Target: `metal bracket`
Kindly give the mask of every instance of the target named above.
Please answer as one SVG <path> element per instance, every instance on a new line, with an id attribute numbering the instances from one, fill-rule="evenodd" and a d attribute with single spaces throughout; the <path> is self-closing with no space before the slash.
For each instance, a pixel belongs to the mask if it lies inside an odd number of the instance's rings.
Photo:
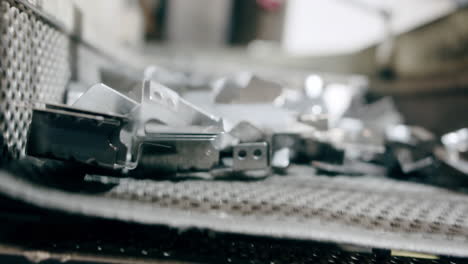
<path id="1" fill-rule="evenodd" d="M 85 111 L 70 107 L 54 105 L 46 105 L 46 109 L 34 109 L 32 120 L 28 136 L 27 154 L 32 156 L 70 161 L 77 161 L 81 163 L 109 168 L 122 168 L 126 166 L 127 147 L 120 140 L 120 131 L 127 124 L 128 120 L 122 116 L 112 116 L 89 111 Z"/>
<path id="2" fill-rule="evenodd" d="M 233 170 L 237 171 L 248 170 L 255 170 L 264 169 L 268 168 L 269 164 L 269 150 L 267 142 L 261 142 L 259 143 L 244 143 L 234 146 L 233 151 Z"/>

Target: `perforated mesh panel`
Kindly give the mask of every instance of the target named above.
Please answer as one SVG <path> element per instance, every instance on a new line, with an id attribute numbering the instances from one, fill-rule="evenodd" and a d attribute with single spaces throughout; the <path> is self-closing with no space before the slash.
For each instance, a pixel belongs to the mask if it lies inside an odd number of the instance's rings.
<path id="1" fill-rule="evenodd" d="M 283 221 L 289 224 L 305 224 L 319 220 L 322 227 L 326 227 L 333 223 L 344 226 L 362 228 L 368 231 L 398 233 L 404 237 L 415 236 L 428 239 L 437 238 L 468 244 L 468 197 L 433 188 L 414 184 L 401 183 L 372 178 L 331 178 L 314 176 L 309 172 L 309 177 L 276 177 L 258 182 L 217 182 L 191 181 L 178 183 L 143 181 L 130 184 L 120 184 L 107 195 L 116 198 L 135 199 L 163 207 L 220 216 L 255 217 L 257 221 L 268 220 Z"/>
<path id="2" fill-rule="evenodd" d="M 31 118 L 31 110 L 26 105 L 33 101 L 52 102 L 61 102 L 65 88 L 70 76 L 70 67 L 68 54 L 70 41 L 68 37 L 48 24 L 17 1 L 1 0 L 0 5 L 0 129 L 4 142 L 4 151 L 8 152 L 12 157 L 18 158 L 24 154 L 27 127 Z"/>
<path id="3" fill-rule="evenodd" d="M 335 177 L 317 176 L 311 167 L 291 167 L 288 176 L 272 176 L 264 180 L 245 182 L 203 180 L 161 181 L 128 179 L 118 180 L 104 178 L 110 184 L 100 192 L 87 194 L 62 191 L 47 186 L 52 185 L 50 169 L 42 172 L 35 169 L 23 174 L 28 178 L 41 179 L 47 182 L 46 186 L 0 173 L 0 193 L 43 207 L 86 215 L 146 224 L 154 224 L 176 227 L 182 230 L 192 227 L 227 233 L 267 237 L 274 239 L 288 239 L 329 242 L 354 245 L 366 248 L 406 250 L 440 255 L 468 257 L 468 196 L 438 188 L 405 182 L 400 182 L 378 177 Z M 56 171 L 58 179 L 71 180 L 71 173 Z"/>

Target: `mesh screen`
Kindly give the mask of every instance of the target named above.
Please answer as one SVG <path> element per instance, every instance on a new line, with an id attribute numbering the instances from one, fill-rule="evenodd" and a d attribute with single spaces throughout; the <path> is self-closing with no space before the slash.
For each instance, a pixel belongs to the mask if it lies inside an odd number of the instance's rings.
<path id="1" fill-rule="evenodd" d="M 0 193 L 42 207 L 84 215 L 148 224 L 166 225 L 183 230 L 190 227 L 201 228 L 221 232 L 267 237 L 329 242 L 355 245 L 366 248 L 403 250 L 450 256 L 468 257 L 468 196 L 439 188 L 376 177 L 335 177 L 317 176 L 310 167 L 292 167 L 289 176 L 272 176 L 265 180 L 246 182 L 187 179 L 180 181 L 164 181 L 125 179 L 119 180 L 104 178 L 104 188 L 93 193 L 84 193 L 77 189 L 66 191 L 51 188 L 55 178 L 64 183 L 74 179 L 72 173 L 60 172 L 51 179 L 50 172 L 33 169 L 25 174 L 28 179 L 35 178 L 34 182 L 0 173 Z M 37 179 L 44 183 L 36 184 Z"/>
<path id="2" fill-rule="evenodd" d="M 234 216 L 253 216 L 259 221 L 266 219 L 302 224 L 312 221 L 320 220 L 323 227 L 328 223 L 337 223 L 344 226 L 357 227 L 379 232 L 385 231 L 409 235 L 425 234 L 429 236 L 439 236 L 449 240 L 457 240 L 463 243 L 468 243 L 468 201 L 465 197 L 457 199 L 447 194 L 421 189 L 417 185 L 410 186 L 400 185 L 394 182 L 377 181 L 371 178 L 360 179 L 316 177 L 311 174 L 309 178 L 292 177 L 276 177 L 260 182 L 219 182 L 189 181 L 176 183 L 168 182 L 136 181 L 129 184 L 121 184 L 106 195 L 115 198 L 136 200 L 160 207 L 229 217 Z M 405 190 L 404 187 L 413 188 Z"/>
<path id="3" fill-rule="evenodd" d="M 0 129 L 3 139 L 4 151 L 16 159 L 24 154 L 27 128 L 31 118 L 31 109 L 24 106 L 31 102 L 38 101 L 54 103 L 62 101 L 65 88 L 70 76 L 70 67 L 68 54 L 70 41 L 67 36 L 48 24 L 17 1 L 10 1 L 2 0 L 0 4 Z"/>

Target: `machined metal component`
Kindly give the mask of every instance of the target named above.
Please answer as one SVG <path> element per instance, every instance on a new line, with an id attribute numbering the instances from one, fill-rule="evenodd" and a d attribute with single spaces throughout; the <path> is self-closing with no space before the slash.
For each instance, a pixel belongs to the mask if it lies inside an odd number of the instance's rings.
<path id="1" fill-rule="evenodd" d="M 435 168 L 436 173 L 431 174 L 430 181 L 432 183 L 451 188 L 460 189 L 468 189 L 468 161 L 467 157 L 468 145 L 468 129 L 464 128 L 459 130 L 445 134 L 441 138 L 443 146 L 436 146 L 433 153 L 436 160 Z"/>
<path id="2" fill-rule="evenodd" d="M 190 81 L 188 77 L 188 74 L 183 72 L 179 71 L 170 70 L 160 66 L 154 65 L 146 67 L 144 74 L 144 79 L 159 83 L 172 89 L 176 91 L 180 91 L 187 88 L 190 84 Z"/>
<path id="3" fill-rule="evenodd" d="M 147 80 L 142 83 L 141 103 L 137 109 L 132 112 L 133 124 L 132 131 L 132 163 L 139 167 L 139 171 L 157 170 L 170 171 L 209 171 L 219 163 L 220 142 L 218 138 L 222 132 L 222 120 L 206 113 L 183 99 L 174 91 L 154 82 Z M 163 145 L 167 148 L 154 147 Z"/>
<path id="4" fill-rule="evenodd" d="M 216 141 L 217 135 L 207 136 L 203 138 L 189 137 L 185 135 L 176 135 L 172 134 L 165 137 L 154 139 L 150 142 L 143 143 L 140 147 L 140 156 L 135 173 L 145 176 L 153 174 L 156 172 L 175 173 L 206 171 L 210 171 L 219 165 L 220 159 L 220 155 L 219 150 L 216 145 Z"/>
<path id="5" fill-rule="evenodd" d="M 317 161 L 313 161 L 312 166 L 322 173 L 334 175 L 347 175 L 351 176 L 366 175 L 378 176 L 387 174 L 387 170 L 385 167 L 377 165 L 371 163 L 356 161 L 349 161 L 342 164 L 334 164 L 325 162 Z"/>
<path id="6" fill-rule="evenodd" d="M 120 169 L 134 176 L 153 177 L 160 173 L 208 172 L 217 169 L 224 169 L 237 172 L 264 170 L 268 168 L 270 156 L 267 142 L 237 144 L 241 141 L 265 140 L 261 130 L 247 123 L 241 123 L 233 133 L 240 137 L 237 142 L 231 141 L 231 164 L 227 165 L 221 162 L 221 153 L 223 141 L 223 130 L 221 120 L 205 113 L 181 98 L 174 91 L 150 81 L 144 81 L 141 93 L 141 102 L 137 102 L 107 86 L 100 84 L 93 86 L 76 101 L 73 107 L 47 105 L 45 109 L 35 109 L 28 148 L 28 154 L 39 157 L 79 162 L 107 168 Z M 53 138 L 54 140 L 41 141 L 42 137 Z"/>
<path id="7" fill-rule="evenodd" d="M 211 126 L 215 126 L 222 127 L 222 123 L 220 119 L 207 113 L 183 99 L 174 91 L 160 84 L 147 80 L 144 81 L 142 89 L 141 108 L 139 112 L 138 120 L 141 124 L 145 124 L 153 122 L 166 125 L 170 127 Z"/>
<path id="8" fill-rule="evenodd" d="M 267 169 L 269 166 L 269 150 L 267 142 L 261 142 L 259 143 L 244 143 L 234 146 L 233 151 L 233 163 L 232 167 L 234 171 L 253 170 Z"/>
<path id="9" fill-rule="evenodd" d="M 86 110 L 109 114 L 128 115 L 134 111 L 139 105 L 139 103 L 109 87 L 101 83 L 93 86 L 86 91 L 78 100 L 74 102 L 73 107 Z"/>
<path id="10" fill-rule="evenodd" d="M 464 128 L 459 130 L 446 134 L 442 136 L 441 140 L 444 145 L 450 159 L 456 161 L 462 159 L 467 154 L 468 150 L 468 128 Z"/>
<path id="11" fill-rule="evenodd" d="M 291 149 L 287 148 L 281 148 L 273 153 L 272 158 L 271 164 L 272 168 L 279 170 L 284 170 L 286 169 L 291 165 L 290 156 Z"/>
<path id="12" fill-rule="evenodd" d="M 279 133 L 272 136 L 272 148 L 274 153 L 285 148 L 289 149 L 289 155 L 291 162 L 300 163 L 309 163 L 314 160 L 321 160 L 333 163 L 342 163 L 344 158 L 344 151 L 336 148 L 330 143 L 315 137 L 298 134 L 288 133 Z"/>
<path id="13" fill-rule="evenodd" d="M 436 164 L 433 152 L 436 143 L 435 136 L 431 133 L 423 128 L 414 126 L 398 125 L 387 128 L 385 132 L 387 149 L 393 157 L 393 159 L 397 162 L 398 172 L 401 172 L 406 175 L 415 173 L 426 174 L 431 170 L 436 170 L 435 166 Z"/>
<path id="14" fill-rule="evenodd" d="M 258 128 L 250 123 L 245 121 L 243 121 L 239 123 L 228 133 L 232 136 L 238 139 L 239 139 L 240 143 L 244 143 L 264 141 L 266 140 L 266 136 L 263 131 Z"/>
<path id="15" fill-rule="evenodd" d="M 85 85 L 74 81 L 70 81 L 68 84 L 65 99 L 65 104 L 71 106 L 90 88 Z"/>
<path id="16" fill-rule="evenodd" d="M 283 89 L 282 85 L 276 82 L 269 80 L 264 79 L 254 75 L 251 76 L 247 85 L 244 89 L 241 89 L 240 96 L 237 103 L 253 103 L 264 102 L 273 103 L 275 99 L 279 97 L 282 93 Z"/>
<path id="17" fill-rule="evenodd" d="M 107 67 L 100 67 L 99 71 L 100 75 L 100 81 L 106 85 L 111 87 L 117 91 L 124 94 L 129 94 L 135 87 L 141 85 L 141 80 L 142 76 L 141 72 L 131 69 L 124 69 L 118 65 L 114 65 Z"/>
<path id="18" fill-rule="evenodd" d="M 127 124 L 128 120 L 122 116 L 113 116 L 64 106 L 50 105 L 46 105 L 46 109 L 34 109 L 32 120 L 28 136 L 27 154 L 31 156 L 77 162 L 108 168 L 124 168 L 126 164 L 127 147 L 120 140 L 120 133 L 122 128 Z"/>
<path id="19" fill-rule="evenodd" d="M 323 114 L 312 114 L 308 113 L 310 114 L 303 114 L 299 115 L 298 120 L 300 122 L 308 125 L 315 128 L 316 130 L 321 131 L 325 131 L 329 129 L 329 125 L 328 116 Z"/>
<path id="20" fill-rule="evenodd" d="M 396 106 L 392 98 L 386 97 L 370 104 L 361 104 L 349 110 L 345 115 L 346 117 L 351 118 L 359 119 L 365 126 L 377 131 L 380 133 L 384 133 L 387 128 L 398 125 L 403 123 L 403 118 L 400 113 L 396 110 Z"/>
<path id="21" fill-rule="evenodd" d="M 410 146 L 415 146 L 422 143 L 431 142 L 435 142 L 435 137 L 432 133 L 421 127 L 413 126 L 400 125 L 388 127 L 385 132 L 387 141 L 401 143 Z"/>
<path id="22" fill-rule="evenodd" d="M 434 152 L 434 156 L 437 160 L 436 164 L 437 168 L 430 176 L 429 181 L 430 183 L 435 184 L 446 187 L 456 189 L 468 189 L 468 161 L 464 159 L 458 158 L 459 157 L 454 158 L 452 153 L 444 148 L 439 146 L 435 148 Z"/>
<path id="23" fill-rule="evenodd" d="M 331 140 L 336 147 L 359 154 L 364 153 L 383 153 L 385 150 L 385 140 L 383 132 L 373 127 L 368 127 L 362 120 L 351 118 L 343 118 L 340 122 L 338 127 L 330 131 Z"/>
<path id="24" fill-rule="evenodd" d="M 231 103 L 240 104 L 265 103 L 272 103 L 282 94 L 283 88 L 281 84 L 273 81 L 264 79 L 249 73 L 244 73 L 232 78 L 226 78 L 218 80 L 214 84 L 214 103 L 227 104 Z"/>
<path id="25" fill-rule="evenodd" d="M 214 82 L 212 85 L 213 87 L 213 99 L 215 103 L 222 104 L 227 104 L 232 103 L 235 99 L 240 97 L 240 90 L 243 84 L 242 84 L 240 80 L 235 79 L 231 78 L 224 78 Z"/>
<path id="26" fill-rule="evenodd" d="M 430 167 L 434 164 L 434 160 L 431 153 L 417 153 L 417 150 L 412 149 L 407 147 L 401 147 L 403 146 L 398 147 L 394 146 L 392 150 L 398 162 L 402 172 L 406 174 L 423 170 Z"/>

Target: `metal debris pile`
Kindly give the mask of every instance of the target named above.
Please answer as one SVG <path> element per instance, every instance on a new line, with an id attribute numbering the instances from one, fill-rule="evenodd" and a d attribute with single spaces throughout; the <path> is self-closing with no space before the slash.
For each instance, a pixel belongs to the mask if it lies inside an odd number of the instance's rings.
<path id="1" fill-rule="evenodd" d="M 250 73 L 241 73 L 230 76 L 216 77 L 178 72 L 153 66 L 146 69 L 142 79 L 118 76 L 111 71 L 106 73 L 109 85 L 96 84 L 84 92 L 70 86 L 67 105 L 43 105 L 34 109 L 27 147 L 27 155 L 82 164 L 91 171 L 99 168 L 113 174 L 133 177 L 190 176 L 241 178 L 263 178 L 273 173 L 286 175 L 291 164 L 305 164 L 314 167 L 318 173 L 330 175 L 372 175 L 419 181 L 451 187 L 468 186 L 468 163 L 466 155 L 468 148 L 468 129 L 462 129 L 439 138 L 423 128 L 405 125 L 391 98 L 368 99 L 368 81 L 359 75 L 339 80 L 330 80 L 318 74 L 309 75 L 297 85 L 280 79 L 266 78 Z"/>

